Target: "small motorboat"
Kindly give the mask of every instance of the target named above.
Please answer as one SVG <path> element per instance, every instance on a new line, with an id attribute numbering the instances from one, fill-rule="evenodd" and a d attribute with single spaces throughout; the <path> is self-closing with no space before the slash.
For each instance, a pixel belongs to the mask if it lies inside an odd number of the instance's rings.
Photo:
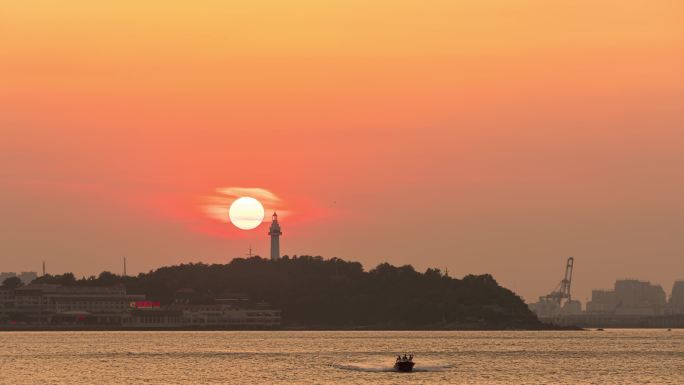
<path id="1" fill-rule="evenodd" d="M 405 354 L 403 357 L 398 356 L 394 366 L 394 370 L 401 372 L 412 372 L 413 368 L 415 364 L 413 361 L 413 357 L 411 354 L 408 358 Z"/>

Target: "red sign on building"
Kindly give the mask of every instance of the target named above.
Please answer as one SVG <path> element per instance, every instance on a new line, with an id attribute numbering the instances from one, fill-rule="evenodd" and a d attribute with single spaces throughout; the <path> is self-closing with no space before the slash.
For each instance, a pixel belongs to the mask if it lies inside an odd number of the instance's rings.
<path id="1" fill-rule="evenodd" d="M 130 303 L 130 307 L 133 308 L 139 309 L 146 308 L 160 308 L 160 302 L 158 301 L 136 301 Z"/>

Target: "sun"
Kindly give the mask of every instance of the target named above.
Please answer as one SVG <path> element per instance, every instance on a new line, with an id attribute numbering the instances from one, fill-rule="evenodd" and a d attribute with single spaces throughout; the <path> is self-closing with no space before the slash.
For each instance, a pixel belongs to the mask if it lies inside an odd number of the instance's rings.
<path id="1" fill-rule="evenodd" d="M 231 222 L 240 229 L 245 230 L 250 230 L 259 226 L 262 222 L 264 218 L 264 209 L 262 204 L 254 198 L 250 197 L 240 197 L 231 204 L 229 211 L 229 217 Z"/>

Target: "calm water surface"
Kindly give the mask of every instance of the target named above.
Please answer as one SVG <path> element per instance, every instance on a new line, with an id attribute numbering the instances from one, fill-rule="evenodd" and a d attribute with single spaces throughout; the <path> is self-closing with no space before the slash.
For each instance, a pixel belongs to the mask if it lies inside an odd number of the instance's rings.
<path id="1" fill-rule="evenodd" d="M 608 330 L 579 332 L 10 332 L 0 333 L 0 384 L 234 384 L 307 383 L 374 384 L 415 384 L 428 383 L 463 384 L 684 384 L 684 330 Z M 406 374 L 390 371 L 396 354 L 405 351 L 415 354 L 417 372 Z"/>

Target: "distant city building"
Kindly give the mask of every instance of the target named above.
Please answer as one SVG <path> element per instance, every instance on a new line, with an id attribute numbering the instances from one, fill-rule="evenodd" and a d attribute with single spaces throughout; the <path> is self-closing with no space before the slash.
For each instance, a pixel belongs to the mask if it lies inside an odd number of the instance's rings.
<path id="1" fill-rule="evenodd" d="M 280 226 L 277 219 L 277 213 L 274 212 L 269 230 L 269 234 L 271 238 L 270 256 L 272 260 L 276 260 L 280 258 L 280 251 L 279 238 L 282 234 Z"/>
<path id="2" fill-rule="evenodd" d="M 24 285 L 27 285 L 37 278 L 37 272 L 23 272 L 19 273 L 11 272 L 0 272 L 0 285 L 8 278 L 17 277 L 21 280 Z"/>
<path id="3" fill-rule="evenodd" d="M 668 310 L 670 314 L 684 314 L 684 280 L 679 280 L 681 281 L 676 281 L 673 285 L 669 303 Z"/>
<path id="4" fill-rule="evenodd" d="M 611 313 L 615 311 L 616 305 L 616 299 L 615 292 L 611 290 L 606 290 L 596 289 L 592 291 L 592 300 L 587 302 L 586 307 L 586 311 L 589 313 Z"/>
<path id="5" fill-rule="evenodd" d="M 539 302 L 528 304 L 528 306 L 539 318 L 551 318 L 560 316 L 582 314 L 582 305 L 580 301 L 576 300 L 568 300 L 561 304 L 556 301 L 544 297 L 540 297 Z"/>
<path id="6" fill-rule="evenodd" d="M 582 312 L 582 305 L 580 301 L 576 300 L 568 300 L 561 309 L 560 312 L 561 315 L 574 315 L 581 314 Z"/>
<path id="7" fill-rule="evenodd" d="M 527 305 L 538 317 L 541 321 L 564 326 L 591 327 L 620 327 L 639 328 L 662 327 L 660 328 L 684 327 L 684 280 L 676 281 L 673 286 L 669 301 L 666 301 L 666 293 L 660 285 L 655 285 L 648 282 L 631 279 L 619 280 L 615 282 L 613 290 L 593 289 L 591 301 L 587 302 L 585 311 L 582 311 L 581 302 L 570 299 L 569 290 L 562 291 L 564 281 L 569 283 L 565 286 L 569 289 L 570 276 L 566 271 L 566 277 L 559 286 L 561 290 L 557 289 L 547 295 L 540 297 L 538 302 Z M 572 267 L 569 259 L 568 268 Z"/>
<path id="8" fill-rule="evenodd" d="M 666 296 L 664 291 L 660 285 L 653 285 L 649 282 L 629 279 L 615 281 L 614 290 L 594 290 L 592 293 L 592 300 L 587 303 L 587 313 L 604 313 L 629 316 L 654 316 L 664 314 L 666 306 Z"/>

